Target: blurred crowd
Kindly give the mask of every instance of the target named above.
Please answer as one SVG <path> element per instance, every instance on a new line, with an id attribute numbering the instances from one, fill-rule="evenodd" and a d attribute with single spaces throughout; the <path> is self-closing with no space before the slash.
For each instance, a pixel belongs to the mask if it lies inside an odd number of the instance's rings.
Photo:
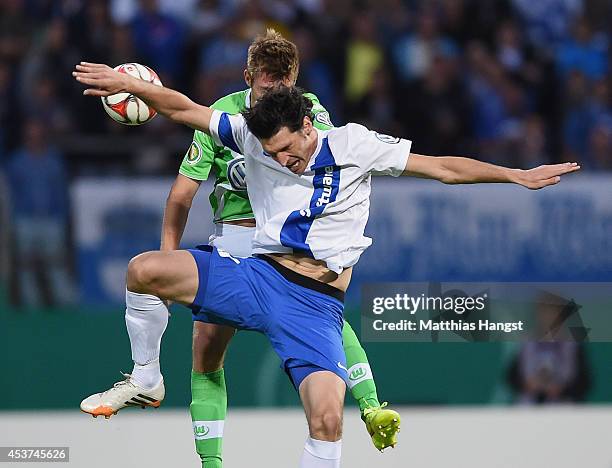
<path id="1" fill-rule="evenodd" d="M 26 253 L 42 241 L 50 252 L 36 252 L 49 265 L 64 255 L 69 202 L 67 181 L 79 174 L 174 174 L 190 140 L 188 131 L 159 118 L 141 128 L 122 127 L 107 117 L 96 99 L 81 97 L 82 88 L 69 75 L 79 60 L 109 63 L 139 62 L 155 68 L 165 85 L 177 88 L 202 103 L 212 103 L 221 96 L 245 87 L 242 77 L 248 45 L 255 35 L 272 26 L 296 43 L 301 53 L 300 86 L 318 95 L 336 125 L 355 120 L 377 130 L 414 140 L 414 151 L 432 154 L 462 154 L 511 166 L 529 167 L 543 163 L 568 160 L 579 161 L 586 170 L 612 170 L 612 109 L 610 61 L 612 2 L 607 0 L 109 0 L 0 0 L 0 179 L 5 178 L 15 230 L 30 233 L 17 237 L 18 271 L 26 271 L 37 262 Z M 70 298 L 70 288 L 48 288 Z M 61 268 L 54 273 L 58 284 L 65 282 Z"/>
<path id="2" fill-rule="evenodd" d="M 58 137 L 98 134 L 112 130 L 118 139 L 129 131 L 110 121 L 94 100 L 84 99 L 69 75 L 75 63 L 82 59 L 114 64 L 137 60 L 154 68 L 165 82 L 208 104 L 225 94 L 244 88 L 242 76 L 248 43 L 268 26 L 275 27 L 298 44 L 301 54 L 300 85 L 317 94 L 330 111 L 336 124 L 357 120 L 377 129 L 412 138 L 418 151 L 440 154 L 465 153 L 501 163 L 524 166 L 566 159 L 578 160 L 589 170 L 611 169 L 612 114 L 609 72 L 611 3 L 606 0 L 291 0 L 0 0 L 0 160 L 8 164 L 26 137 L 31 119 L 44 123 L 45 131 Z M 160 121 L 141 132 L 157 135 L 183 131 Z"/>

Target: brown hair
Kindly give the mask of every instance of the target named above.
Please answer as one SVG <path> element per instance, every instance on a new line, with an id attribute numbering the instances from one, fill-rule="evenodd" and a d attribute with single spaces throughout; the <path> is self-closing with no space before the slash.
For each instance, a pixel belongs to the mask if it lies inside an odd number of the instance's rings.
<path id="1" fill-rule="evenodd" d="M 275 79 L 280 79 L 289 78 L 293 81 L 297 80 L 299 68 L 299 57 L 296 45 L 283 37 L 280 33 L 271 28 L 266 30 L 265 35 L 261 35 L 255 38 L 255 39 L 248 48 L 247 71 L 252 78 L 256 73 L 263 72 L 270 75 Z"/>
<path id="2" fill-rule="evenodd" d="M 287 127 L 290 132 L 295 132 L 303 128 L 304 122 L 304 117 L 309 117 L 312 122 L 314 118 L 312 111 L 313 103 L 309 98 L 303 95 L 303 90 L 294 86 L 288 87 L 282 85 L 268 91 L 250 108 L 243 110 L 242 114 L 250 131 L 258 138 L 265 139 L 272 137 L 283 127 Z"/>

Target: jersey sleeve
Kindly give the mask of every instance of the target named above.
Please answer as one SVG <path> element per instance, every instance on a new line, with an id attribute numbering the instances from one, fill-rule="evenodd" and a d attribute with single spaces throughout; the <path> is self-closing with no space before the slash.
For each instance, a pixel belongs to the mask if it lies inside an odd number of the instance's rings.
<path id="1" fill-rule="evenodd" d="M 232 115 L 222 111 L 214 110 L 211 117 L 210 124 L 210 134 L 216 144 L 226 147 L 239 154 L 244 154 L 244 143 L 248 130 L 245 120 L 241 114 Z"/>
<path id="2" fill-rule="evenodd" d="M 329 112 L 325 108 L 320 102 L 317 96 L 311 93 L 305 93 L 304 96 L 308 97 L 313 104 L 312 110 L 314 114 L 314 120 L 313 125 L 317 128 L 321 130 L 328 130 L 334 127 L 334 126 L 331 120 Z"/>
<path id="3" fill-rule="evenodd" d="M 179 173 L 192 179 L 202 181 L 208 179 L 214 160 L 216 152 L 221 148 L 215 144 L 211 136 L 196 129 L 194 133 L 192 142 L 187 152 L 184 157 L 179 169 Z"/>
<path id="4" fill-rule="evenodd" d="M 351 157 L 366 173 L 370 173 L 376 175 L 390 175 L 395 177 L 400 176 L 405 169 L 411 149 L 412 141 L 383 134 L 369 130 L 364 126 L 356 124 L 350 124 L 346 127 L 348 130 L 348 145 L 351 150 Z"/>

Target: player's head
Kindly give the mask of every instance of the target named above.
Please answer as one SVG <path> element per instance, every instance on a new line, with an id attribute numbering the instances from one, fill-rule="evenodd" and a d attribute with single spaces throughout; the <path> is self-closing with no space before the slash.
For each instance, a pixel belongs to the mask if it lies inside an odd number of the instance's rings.
<path id="1" fill-rule="evenodd" d="M 273 29 L 268 29 L 265 34 L 257 37 L 248 48 L 247 67 L 244 71 L 244 77 L 247 84 L 252 89 L 253 101 L 257 100 L 269 89 L 279 85 L 292 86 L 296 84 L 299 68 L 299 60 L 297 47 Z"/>
<path id="2" fill-rule="evenodd" d="M 273 158 L 280 164 L 286 167 L 296 174 L 303 174 L 316 148 L 317 142 L 317 134 L 313 126 L 312 102 L 306 97 L 299 88 L 282 86 L 282 85 L 268 91 L 249 109 L 242 111 L 250 131 L 259 139 L 266 154 Z"/>

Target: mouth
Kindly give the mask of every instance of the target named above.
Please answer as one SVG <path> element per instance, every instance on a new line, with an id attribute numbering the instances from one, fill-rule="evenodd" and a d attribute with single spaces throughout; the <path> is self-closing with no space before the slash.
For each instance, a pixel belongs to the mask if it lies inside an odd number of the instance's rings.
<path id="1" fill-rule="evenodd" d="M 300 164 L 299 160 L 297 160 L 295 161 L 286 167 L 289 169 L 289 170 L 295 173 L 297 173 Z"/>

